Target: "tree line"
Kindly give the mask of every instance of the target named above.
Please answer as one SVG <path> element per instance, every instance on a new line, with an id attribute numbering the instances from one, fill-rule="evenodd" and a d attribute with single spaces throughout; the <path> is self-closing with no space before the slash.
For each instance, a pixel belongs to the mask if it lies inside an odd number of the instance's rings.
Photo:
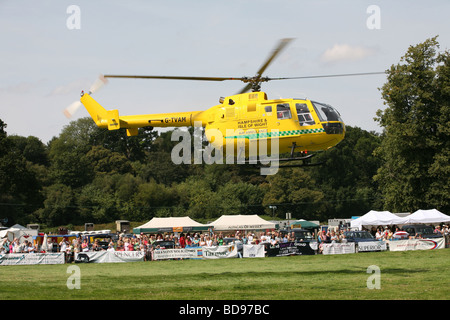
<path id="1" fill-rule="evenodd" d="M 366 131 L 360 128 L 347 126 L 345 139 L 334 148 L 316 155 L 315 160 L 325 164 L 315 167 L 279 169 L 276 175 L 262 176 L 259 170 L 252 165 L 204 164 L 175 165 L 171 159 L 171 151 L 178 142 L 171 140 L 172 131 L 158 133 L 148 128 L 140 128 L 138 136 L 128 137 L 123 130 L 110 131 L 98 128 L 90 118 L 82 118 L 67 125 L 57 137 L 45 144 L 35 137 L 8 136 L 6 123 L 0 120 L 0 222 L 17 223 L 39 223 L 50 227 L 64 225 L 78 225 L 88 222 L 105 223 L 120 219 L 135 221 L 145 221 L 157 216 L 186 216 L 203 221 L 212 220 L 224 214 L 266 214 L 282 219 L 288 211 L 293 218 L 325 221 L 329 218 L 346 218 L 363 215 L 370 210 L 388 210 L 402 212 L 431 208 L 449 211 L 449 82 L 449 53 L 437 53 L 439 45 L 435 37 L 421 44 L 411 47 L 399 63 L 388 70 L 388 81 L 380 90 L 386 105 L 386 109 L 378 111 L 376 120 L 384 130 L 382 134 Z"/>

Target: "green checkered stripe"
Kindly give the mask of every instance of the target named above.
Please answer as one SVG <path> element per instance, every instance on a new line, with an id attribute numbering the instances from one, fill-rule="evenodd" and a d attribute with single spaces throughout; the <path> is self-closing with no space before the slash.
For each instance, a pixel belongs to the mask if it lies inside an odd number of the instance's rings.
<path id="1" fill-rule="evenodd" d="M 298 135 L 314 133 L 319 133 L 324 132 L 326 131 L 322 128 L 318 128 L 316 129 L 294 130 L 281 131 L 275 132 L 268 132 L 249 134 L 238 135 L 230 136 L 226 136 L 225 139 L 234 139 L 238 138 L 253 139 L 261 138 L 282 137 L 293 136 Z"/>

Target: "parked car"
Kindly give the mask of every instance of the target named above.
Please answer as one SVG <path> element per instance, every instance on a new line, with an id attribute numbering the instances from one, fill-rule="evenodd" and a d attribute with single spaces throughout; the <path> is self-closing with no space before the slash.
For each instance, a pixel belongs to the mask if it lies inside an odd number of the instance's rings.
<path id="1" fill-rule="evenodd" d="M 409 235 L 413 237 L 420 236 L 423 238 L 435 238 L 442 237 L 442 234 L 434 233 L 434 228 L 431 226 L 420 224 L 416 224 L 412 225 L 403 225 L 402 230 L 406 231 Z"/>
<path id="2" fill-rule="evenodd" d="M 173 241 L 166 240 L 163 240 L 159 241 L 155 241 L 152 246 L 153 246 L 153 249 L 171 249 L 175 248 L 175 242 Z"/>
<path id="3" fill-rule="evenodd" d="M 316 241 L 314 238 L 313 233 L 313 231 L 307 229 L 299 228 L 293 228 L 289 230 L 288 233 L 290 233 L 294 232 L 295 237 L 295 241 L 303 242 L 307 242 Z"/>
<path id="4" fill-rule="evenodd" d="M 357 243 L 360 242 L 377 241 L 375 237 L 370 233 L 367 231 L 347 231 L 343 233 L 348 242 L 353 242 Z"/>

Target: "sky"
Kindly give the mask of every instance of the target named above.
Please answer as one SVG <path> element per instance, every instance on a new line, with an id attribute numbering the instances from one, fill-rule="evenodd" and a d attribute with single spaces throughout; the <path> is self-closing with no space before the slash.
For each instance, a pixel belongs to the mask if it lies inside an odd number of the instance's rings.
<path id="1" fill-rule="evenodd" d="M 72 121 L 89 115 L 84 108 L 80 108 L 70 120 L 63 115 L 64 109 L 78 99 L 82 90 L 87 91 L 100 74 L 120 74 L 231 77 L 254 76 L 281 38 L 295 38 L 269 67 L 263 75 L 271 77 L 294 77 L 345 73 L 382 72 L 398 63 L 409 47 L 437 35 L 442 51 L 450 48 L 450 0 L 409 1 L 321 0 L 311 1 L 289 0 L 204 0 L 128 1 L 0 0 L 0 119 L 7 124 L 7 135 L 36 136 L 45 144 L 58 134 Z M 107 109 L 118 109 L 121 115 L 190 111 L 201 111 L 218 104 L 219 97 L 233 95 L 243 88 L 244 84 L 238 81 L 213 82 L 161 80 L 110 79 L 107 85 L 92 96 Z M 356 126 L 368 131 L 382 132 L 375 119 L 377 110 L 385 108 L 379 89 L 386 81 L 386 74 L 368 76 L 274 81 L 263 84 L 262 90 L 267 93 L 269 99 L 282 98 L 305 98 L 330 104 L 339 111 L 346 125 Z"/>

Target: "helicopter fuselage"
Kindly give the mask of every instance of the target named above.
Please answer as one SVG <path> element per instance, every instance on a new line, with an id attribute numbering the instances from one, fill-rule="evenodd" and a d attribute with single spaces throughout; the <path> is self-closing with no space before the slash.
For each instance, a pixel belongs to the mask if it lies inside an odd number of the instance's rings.
<path id="1" fill-rule="evenodd" d="M 225 150 L 225 146 L 232 144 L 237 152 L 239 144 L 244 140 L 246 151 L 252 142 L 266 140 L 269 151 L 272 140 L 276 138 L 278 143 L 278 153 L 295 152 L 326 150 L 336 145 L 345 137 L 345 126 L 338 112 L 332 106 L 305 99 L 282 99 L 268 100 L 265 92 L 249 92 L 221 98 L 220 104 L 203 111 L 168 113 L 126 116 L 119 116 L 117 110 L 106 110 L 87 94 L 82 95 L 81 101 L 88 111 L 98 126 L 112 130 L 126 128 L 128 136 L 137 135 L 139 127 L 181 127 L 200 126 L 205 128 L 205 134 L 209 142 L 216 148 Z"/>

